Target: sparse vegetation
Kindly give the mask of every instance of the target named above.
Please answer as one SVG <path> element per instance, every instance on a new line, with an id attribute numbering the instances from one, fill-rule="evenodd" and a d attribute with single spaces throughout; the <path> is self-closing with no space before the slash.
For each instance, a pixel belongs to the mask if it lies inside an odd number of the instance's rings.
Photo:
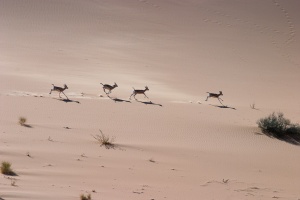
<path id="1" fill-rule="evenodd" d="M 282 113 L 273 113 L 266 118 L 262 118 L 257 121 L 258 126 L 262 131 L 264 133 L 272 137 L 278 138 L 289 142 L 295 144 L 299 144 L 300 142 L 300 125 L 298 124 L 294 124 L 288 119 L 284 118 L 284 114 Z"/>
<path id="2" fill-rule="evenodd" d="M 7 162 L 2 162 L 1 167 L 1 173 L 5 175 L 15 176 L 16 174 L 11 168 L 11 163 Z"/>
<path id="3" fill-rule="evenodd" d="M 48 140 L 49 141 L 53 142 L 53 140 L 49 135 Z"/>
<path id="4" fill-rule="evenodd" d="M 27 119 L 24 117 L 19 117 L 19 123 L 21 126 L 25 126 L 26 124 Z"/>
<path id="5" fill-rule="evenodd" d="M 26 125 L 27 119 L 24 117 L 19 117 L 19 119 L 18 123 L 22 126 L 29 128 L 32 128 L 32 126 L 27 124 Z"/>
<path id="6" fill-rule="evenodd" d="M 99 134 L 94 136 L 95 135 L 91 135 L 100 143 L 100 146 L 105 146 L 107 148 L 113 148 L 115 147 L 114 140 L 115 142 L 115 138 L 104 134 L 103 133 L 100 129 L 99 132 L 100 130 L 100 136 Z"/>
<path id="7" fill-rule="evenodd" d="M 225 184 L 228 183 L 229 179 L 224 179 L 221 181 Z"/>
<path id="8" fill-rule="evenodd" d="M 16 180 L 15 179 L 11 179 L 11 186 L 12 186 L 16 187 L 17 185 L 16 184 Z"/>
<path id="9" fill-rule="evenodd" d="M 259 110 L 255 107 L 255 103 L 251 104 L 250 103 L 250 108 L 255 110 Z"/>
<path id="10" fill-rule="evenodd" d="M 82 194 L 80 196 L 80 200 L 91 200 L 91 195 L 90 194 L 86 195 Z"/>
<path id="11" fill-rule="evenodd" d="M 27 151 L 26 156 L 31 158 L 32 157 L 30 153 L 28 152 Z"/>

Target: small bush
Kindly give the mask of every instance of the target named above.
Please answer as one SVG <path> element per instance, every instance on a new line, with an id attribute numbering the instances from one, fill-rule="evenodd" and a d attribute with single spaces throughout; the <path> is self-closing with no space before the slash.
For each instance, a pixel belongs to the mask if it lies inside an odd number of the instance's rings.
<path id="1" fill-rule="evenodd" d="M 297 141 L 298 142 L 300 142 L 300 125 L 298 124 L 292 124 L 290 120 L 285 118 L 283 113 L 272 113 L 272 114 L 265 118 L 261 118 L 261 119 L 257 121 L 258 126 L 262 131 L 262 132 L 277 138 L 284 139 L 290 138 Z"/>
<path id="2" fill-rule="evenodd" d="M 114 138 L 112 138 L 104 134 L 103 133 L 101 130 L 99 130 L 101 134 L 99 135 L 93 136 L 100 144 L 100 146 L 104 146 L 103 145 L 107 148 L 114 148 L 115 144 L 114 146 Z"/>
<path id="3" fill-rule="evenodd" d="M 11 169 L 11 163 L 7 162 L 2 162 L 1 169 L 1 173 L 7 175 L 13 176 L 17 174 Z"/>
<path id="4" fill-rule="evenodd" d="M 89 194 L 85 196 L 86 195 L 82 194 L 80 196 L 80 200 L 91 200 L 91 195 Z"/>
<path id="5" fill-rule="evenodd" d="M 19 117 L 19 123 L 21 126 L 25 126 L 27 119 L 24 117 Z"/>

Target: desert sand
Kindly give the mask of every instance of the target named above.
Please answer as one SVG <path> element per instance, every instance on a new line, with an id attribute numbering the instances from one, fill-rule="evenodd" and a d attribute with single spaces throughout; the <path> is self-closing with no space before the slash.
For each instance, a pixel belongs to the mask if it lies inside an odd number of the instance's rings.
<path id="1" fill-rule="evenodd" d="M 300 123 L 299 83 L 300 67 L 300 11 L 300 1 L 296 0 L 247 0 L 189 0 L 185 1 L 175 0 L 71 0 L 0 0 L 0 162 L 10 162 L 17 176 L 0 175 L 0 199 L 10 200 L 25 199 L 47 200 L 60 199 L 68 200 L 79 199 L 81 194 L 91 194 L 92 199 L 173 199 L 208 199 L 243 199 L 256 200 L 279 199 L 300 200 L 300 146 L 263 135 L 255 122 L 273 112 L 282 112 L 295 123 Z M 115 148 L 104 148 L 92 137 L 100 134 L 99 130 L 114 140 Z M 68 89 L 63 92 L 70 98 L 59 98 L 57 91 L 49 94 L 52 84 L 59 86 L 68 85 Z M 223 105 L 216 99 L 205 100 L 208 92 L 217 92 L 223 91 Z M 103 91 L 101 83 L 114 84 L 119 84 L 108 97 Z M 145 92 L 149 99 L 140 94 L 130 100 L 133 89 L 143 89 L 146 85 L 150 90 Z M 22 116 L 27 119 L 27 126 L 19 126 L 18 119 Z M 254 103 L 256 110 L 249 107 Z"/>

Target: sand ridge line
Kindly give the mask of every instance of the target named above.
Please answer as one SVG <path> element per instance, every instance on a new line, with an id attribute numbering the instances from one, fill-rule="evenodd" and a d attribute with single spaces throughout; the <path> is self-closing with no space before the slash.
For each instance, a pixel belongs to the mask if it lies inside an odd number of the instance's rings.
<path id="1" fill-rule="evenodd" d="M 2 93 L 2 94 L 7 96 L 24 97 L 34 97 L 49 98 L 47 97 L 54 98 L 58 97 L 59 99 L 58 95 L 46 93 L 39 93 L 24 91 L 10 91 L 12 92 Z M 80 99 L 99 99 L 99 96 L 95 95 L 91 95 L 89 94 L 87 95 L 83 93 L 79 93 L 71 92 L 70 93 L 66 93 L 67 95 L 73 97 L 71 98 Z M 110 99 L 108 98 L 102 98 L 105 99 Z M 59 98 L 61 99 L 66 99 L 64 98 Z M 101 97 L 103 97 L 102 95 Z"/>
<path id="2" fill-rule="evenodd" d="M 85 99 L 100 100 L 98 99 L 105 100 L 112 100 L 116 102 L 124 102 L 131 103 L 131 101 L 124 98 L 112 97 L 108 95 L 105 96 L 101 94 L 97 96 L 98 95 L 94 95 L 82 93 L 69 92 L 71 93 L 65 93 L 69 96 L 73 98 L 71 99 Z M 24 97 L 34 97 L 47 98 L 51 98 L 62 101 L 67 102 L 77 102 L 78 104 L 78 101 L 74 101 L 70 99 L 56 97 L 56 95 L 51 95 L 47 93 L 38 93 L 23 91 L 11 91 L 13 92 L 3 93 L 3 94 L 7 96 Z M 190 101 L 178 100 L 173 100 L 168 102 L 171 102 L 169 103 L 182 104 L 201 104 L 205 105 L 200 100 L 196 101 L 188 100 Z M 162 104 L 156 103 L 151 100 L 147 101 L 137 99 L 132 101 L 133 103 L 134 101 L 148 105 L 152 105 L 163 106 Z M 218 105 L 206 104 L 213 106 L 223 108 L 229 108 L 236 109 L 226 105 Z"/>
<path id="3" fill-rule="evenodd" d="M 58 95 L 51 95 L 47 93 L 39 93 L 23 91 L 12 91 L 7 93 L 3 93 L 3 95 L 9 96 L 22 97 L 33 97 L 46 98 L 50 98 L 65 102 L 67 103 L 70 102 L 80 103 L 79 101 L 73 100 L 71 99 L 100 100 L 112 100 L 115 102 L 124 102 L 128 103 L 137 102 L 147 105 L 153 105 L 163 107 L 163 105 L 159 103 L 157 103 L 151 100 L 147 100 L 147 101 L 136 99 L 131 101 L 131 100 L 124 98 L 112 97 L 108 95 L 105 96 L 101 94 L 97 96 L 98 95 L 94 95 L 82 93 L 77 93 L 73 92 L 67 93 L 66 92 L 67 96 L 73 97 L 68 99 L 56 97 Z M 178 100 L 173 100 L 168 102 L 178 104 L 193 104 L 208 105 L 221 108 L 228 108 L 236 110 L 236 108 L 226 105 L 216 104 L 216 105 L 208 103 L 209 104 L 205 104 L 201 101 L 200 100 L 196 101 L 188 100 L 190 101 Z"/>

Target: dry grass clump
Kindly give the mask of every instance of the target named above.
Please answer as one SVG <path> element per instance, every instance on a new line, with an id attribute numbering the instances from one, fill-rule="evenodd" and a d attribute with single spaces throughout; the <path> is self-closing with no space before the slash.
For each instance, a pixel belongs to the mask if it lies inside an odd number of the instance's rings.
<path id="1" fill-rule="evenodd" d="M 17 186 L 16 183 L 16 179 L 11 179 L 11 186 L 17 187 L 15 186 Z"/>
<path id="2" fill-rule="evenodd" d="M 86 195 L 82 194 L 80 196 L 80 200 L 91 200 L 91 195 L 90 194 Z"/>
<path id="3" fill-rule="evenodd" d="M 26 125 L 27 119 L 24 117 L 19 117 L 19 119 L 18 123 L 22 126 L 29 128 L 32 128 L 32 126 L 27 124 Z"/>
<path id="4" fill-rule="evenodd" d="M 19 123 L 21 126 L 25 126 L 27 119 L 24 117 L 19 117 Z"/>
<path id="5" fill-rule="evenodd" d="M 16 174 L 11 168 L 11 163 L 7 162 L 2 162 L 1 167 L 1 173 L 5 175 L 15 176 Z"/>
<path id="6" fill-rule="evenodd" d="M 94 136 L 95 135 L 91 135 L 100 143 L 100 146 L 104 146 L 109 149 L 109 148 L 113 148 L 115 147 L 114 140 L 115 142 L 115 138 L 104 134 L 103 133 L 100 129 L 99 132 L 100 130 L 100 136 L 99 134 Z"/>
<path id="7" fill-rule="evenodd" d="M 252 104 L 250 104 L 250 108 L 254 110 L 259 110 L 256 108 L 256 104 L 254 103 Z"/>

